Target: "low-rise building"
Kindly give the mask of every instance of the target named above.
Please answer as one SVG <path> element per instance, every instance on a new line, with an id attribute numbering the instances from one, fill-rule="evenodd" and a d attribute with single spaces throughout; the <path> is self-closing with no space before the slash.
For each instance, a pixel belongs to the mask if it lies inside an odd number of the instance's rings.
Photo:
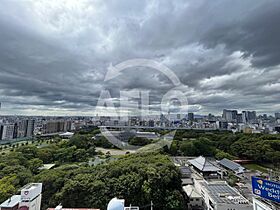
<path id="1" fill-rule="evenodd" d="M 191 178 L 191 173 L 192 173 L 190 168 L 186 166 L 180 166 L 179 168 L 181 175 L 182 178 Z"/>
<path id="2" fill-rule="evenodd" d="M 68 139 L 72 137 L 74 134 L 73 132 L 66 132 L 58 135 L 63 138 L 68 138 Z"/>
<path id="3" fill-rule="evenodd" d="M 230 186 L 224 181 L 216 181 L 208 182 L 204 180 L 202 181 L 195 181 L 195 185 L 194 185 L 197 191 L 202 197 L 204 201 L 205 209 L 208 210 L 252 210 L 253 208 L 249 201 L 238 192 L 238 190 Z"/>
<path id="4" fill-rule="evenodd" d="M 158 133 L 153 132 L 149 132 L 137 131 L 135 135 L 137 137 L 145 138 L 150 139 L 157 139 L 160 137 L 156 134 Z"/>
<path id="5" fill-rule="evenodd" d="M 21 200 L 21 196 L 19 195 L 13 195 L 12 197 L 5 201 L 0 205 L 0 210 L 18 210 L 19 208 L 19 204 Z"/>
<path id="6" fill-rule="evenodd" d="M 277 204 L 277 203 L 266 200 L 259 197 L 253 197 L 253 209 L 256 210 L 276 210 L 280 209 L 280 204 Z"/>
<path id="7" fill-rule="evenodd" d="M 15 195 L 10 198 L 6 201 L 0 205 L 0 210 L 40 210 L 41 208 L 41 197 L 42 187 L 42 183 L 32 183 L 25 186 L 21 189 L 21 194 L 19 195 Z"/>
<path id="8" fill-rule="evenodd" d="M 121 131 L 109 130 L 107 131 L 106 131 L 102 133 L 96 134 L 94 139 L 97 140 L 103 137 L 104 135 L 105 134 L 107 138 L 116 138 L 121 141 L 126 142 L 128 142 L 130 138 L 134 137 L 135 136 L 135 132 L 132 132 L 127 130 Z"/>
<path id="9" fill-rule="evenodd" d="M 192 174 L 192 172 L 190 168 L 186 166 L 180 166 L 179 168 L 181 176 L 182 186 L 190 185 L 193 184 L 193 180 L 191 176 Z"/>
<path id="10" fill-rule="evenodd" d="M 187 204 L 189 210 L 202 210 L 203 208 L 203 199 L 201 195 L 197 192 L 193 185 L 186 185 L 188 186 L 183 186 L 183 190 L 186 196 Z"/>
<path id="11" fill-rule="evenodd" d="M 227 169 L 232 171 L 237 174 L 239 174 L 244 173 L 245 169 L 245 168 L 241 166 L 241 165 L 226 158 L 225 158 L 221 160 L 220 159 L 219 163 L 221 166 Z"/>
<path id="12" fill-rule="evenodd" d="M 217 167 L 205 158 L 206 157 L 200 156 L 196 158 L 188 161 L 191 166 L 199 173 L 205 177 L 217 177 L 221 175 L 221 169 Z"/>

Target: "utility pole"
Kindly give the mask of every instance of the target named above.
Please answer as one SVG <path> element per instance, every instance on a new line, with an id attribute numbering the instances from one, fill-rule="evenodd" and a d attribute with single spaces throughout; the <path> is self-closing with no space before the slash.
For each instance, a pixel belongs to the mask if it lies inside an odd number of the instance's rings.
<path id="1" fill-rule="evenodd" d="M 151 210 L 153 210 L 153 202 L 151 200 Z"/>

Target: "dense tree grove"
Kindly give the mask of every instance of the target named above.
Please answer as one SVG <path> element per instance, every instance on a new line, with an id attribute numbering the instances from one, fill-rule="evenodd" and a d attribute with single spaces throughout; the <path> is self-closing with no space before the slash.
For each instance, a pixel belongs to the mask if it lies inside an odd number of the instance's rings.
<path id="1" fill-rule="evenodd" d="M 112 162 L 108 164 L 99 165 L 95 167 L 86 167 L 64 166 L 49 171 L 45 171 L 35 177 L 36 181 L 42 181 L 44 184 L 44 194 L 43 198 L 46 206 L 54 206 L 61 202 L 66 207 L 94 207 L 104 209 L 112 197 L 125 198 L 128 205 L 131 204 L 143 206 L 149 204 L 152 200 L 155 205 L 155 209 L 183 209 L 183 198 L 180 190 L 181 184 L 179 172 L 166 155 L 155 153 L 143 154 L 135 154 L 127 155 L 117 161 Z"/>
<path id="2" fill-rule="evenodd" d="M 67 207 L 94 207 L 104 209 L 108 202 L 114 197 L 125 198 L 128 204 L 133 204 L 143 206 L 149 204 L 152 200 L 155 205 L 155 209 L 182 209 L 184 204 L 181 189 L 180 175 L 177 169 L 166 155 L 158 153 L 128 154 L 118 160 L 111 162 L 95 166 L 90 166 L 87 161 L 96 155 L 95 149 L 96 143 L 87 133 L 78 133 L 68 140 L 63 140 L 57 137 L 43 147 L 39 147 L 32 145 L 25 145 L 0 155 L 0 203 L 15 193 L 22 186 L 30 182 L 43 182 L 43 194 L 42 201 L 43 209 L 50 207 L 54 207 L 60 203 Z M 41 166 L 48 163 L 55 163 L 56 167 L 49 170 L 40 170 Z"/>
<path id="3" fill-rule="evenodd" d="M 141 137 L 133 137 L 129 139 L 128 143 L 132 145 L 139 146 L 144 146 L 149 144 L 153 142 L 153 140 L 147 138 Z"/>
<path id="4" fill-rule="evenodd" d="M 227 132 L 218 132 L 218 131 L 209 133 L 205 132 L 190 130 L 192 131 L 177 131 L 174 141 L 171 147 L 169 152 L 173 155 L 181 155 L 196 156 L 200 155 L 209 156 L 214 156 L 218 159 L 221 159 L 225 157 L 231 159 L 238 158 L 249 159 L 261 163 L 272 163 L 278 166 L 280 162 L 280 135 L 256 134 L 251 134 L 237 133 L 235 134 Z"/>
<path id="5" fill-rule="evenodd" d="M 62 164 L 88 161 L 88 158 L 96 156 L 95 147 L 92 141 L 87 141 L 84 137 L 76 134 L 73 138 L 68 141 L 66 140 L 57 139 L 53 141 L 41 148 L 39 148 L 33 145 L 24 145 L 6 153 L 2 153 L 0 156 L 0 203 L 16 192 L 16 190 L 33 180 L 34 176 L 40 173 L 40 168 L 45 164 L 50 163 L 54 163 L 58 166 Z M 82 142 L 80 144 L 76 142 Z"/>

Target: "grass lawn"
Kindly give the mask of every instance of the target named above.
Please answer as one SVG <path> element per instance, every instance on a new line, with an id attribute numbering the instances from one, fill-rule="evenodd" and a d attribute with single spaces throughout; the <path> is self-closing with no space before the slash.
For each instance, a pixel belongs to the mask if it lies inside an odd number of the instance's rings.
<path id="1" fill-rule="evenodd" d="M 257 164 L 252 163 L 250 164 L 243 164 L 244 167 L 248 169 L 256 171 L 257 170 L 264 173 L 268 173 L 268 168 L 266 168 L 262 166 Z"/>

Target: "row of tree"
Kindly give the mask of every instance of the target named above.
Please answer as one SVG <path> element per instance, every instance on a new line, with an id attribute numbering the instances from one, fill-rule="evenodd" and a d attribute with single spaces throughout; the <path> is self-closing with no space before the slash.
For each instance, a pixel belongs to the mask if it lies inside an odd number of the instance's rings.
<path id="1" fill-rule="evenodd" d="M 175 138 L 171 147 L 169 153 L 173 155 L 179 155 L 196 156 L 200 155 L 209 156 L 214 156 L 219 159 L 221 159 L 225 157 L 231 159 L 237 158 L 241 158 L 253 160 L 257 162 L 264 163 L 272 163 L 279 166 L 280 160 L 280 135 L 257 134 L 251 134 L 237 133 L 235 134 L 227 132 L 220 132 L 216 131 L 211 133 L 199 131 L 192 131 L 177 131 Z"/>

